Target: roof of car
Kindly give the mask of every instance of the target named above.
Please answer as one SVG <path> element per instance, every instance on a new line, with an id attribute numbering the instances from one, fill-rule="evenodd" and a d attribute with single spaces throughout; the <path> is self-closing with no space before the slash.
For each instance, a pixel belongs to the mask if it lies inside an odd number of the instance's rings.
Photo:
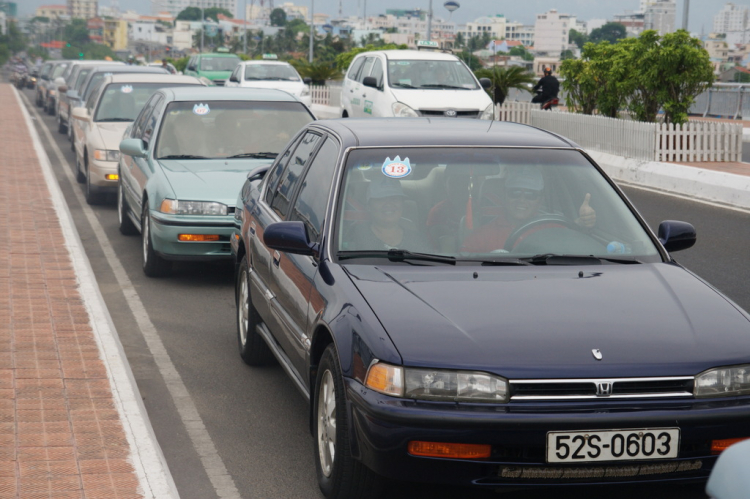
<path id="1" fill-rule="evenodd" d="M 198 57 L 228 57 L 239 58 L 236 54 L 230 53 L 223 52 L 219 53 L 205 53 L 197 54 Z"/>
<path id="2" fill-rule="evenodd" d="M 107 63 L 95 67 L 91 72 L 92 73 L 106 72 L 109 73 L 132 73 L 130 74 L 139 73 L 162 74 L 168 74 L 168 72 L 160 66 L 158 67 L 123 65 L 111 65 Z"/>
<path id="3" fill-rule="evenodd" d="M 289 62 L 274 60 L 246 60 L 248 61 L 243 61 L 239 64 L 241 65 L 245 65 L 264 64 L 281 65 L 290 66 Z"/>
<path id="4" fill-rule="evenodd" d="M 169 100 L 176 101 L 198 101 L 202 100 L 223 101 L 235 101 L 239 100 L 262 101 L 299 102 L 296 98 L 290 94 L 286 92 L 274 89 L 248 88 L 203 87 L 177 87 L 167 89 L 164 93 L 168 95 Z"/>
<path id="5" fill-rule="evenodd" d="M 316 121 L 309 126 L 325 128 L 339 136 L 344 143 L 344 147 L 407 146 L 460 146 L 537 147 L 576 148 L 576 144 L 550 132 L 526 125 L 508 122 L 447 118 L 373 118 L 355 119 L 341 119 Z"/>
<path id="6" fill-rule="evenodd" d="M 111 83 L 147 83 L 151 82 L 158 83 L 169 82 L 177 84 L 183 84 L 187 83 L 202 84 L 199 79 L 191 76 L 175 75 L 159 73 L 117 73 L 105 77 L 104 84 Z"/>
<path id="7" fill-rule="evenodd" d="M 387 59 L 398 60 L 448 60 L 452 61 L 457 60 L 456 56 L 452 54 L 437 51 L 425 50 L 387 50 L 383 51 L 375 51 L 364 53 L 367 55 L 376 54 L 378 53 L 386 55 Z"/>

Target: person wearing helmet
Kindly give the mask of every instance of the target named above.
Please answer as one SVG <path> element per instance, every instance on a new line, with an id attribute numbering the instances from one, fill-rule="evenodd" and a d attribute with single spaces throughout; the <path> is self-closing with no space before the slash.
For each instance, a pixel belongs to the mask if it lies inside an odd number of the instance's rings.
<path id="1" fill-rule="evenodd" d="M 546 66 L 543 71 L 544 75 L 533 88 L 533 91 L 538 93 L 533 98 L 531 103 L 538 103 L 542 104 L 552 99 L 557 98 L 560 85 L 558 79 L 552 75 L 552 69 Z"/>
<path id="2" fill-rule="evenodd" d="M 127 61 L 127 65 L 135 65 L 135 59 L 133 55 L 132 54 L 128 56 Z"/>

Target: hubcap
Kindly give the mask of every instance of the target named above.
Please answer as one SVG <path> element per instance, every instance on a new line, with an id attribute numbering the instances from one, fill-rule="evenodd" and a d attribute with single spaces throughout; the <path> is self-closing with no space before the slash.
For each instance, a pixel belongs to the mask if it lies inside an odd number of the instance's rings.
<path id="1" fill-rule="evenodd" d="M 238 312 L 240 340 L 243 347 L 246 346 L 249 323 L 248 284 L 247 273 L 243 272 L 240 281 L 239 297 Z"/>
<path id="2" fill-rule="evenodd" d="M 149 225 L 148 215 L 145 215 L 142 225 L 142 231 L 143 261 L 145 265 L 148 261 L 148 255 L 149 233 L 149 229 L 150 223 Z"/>
<path id="3" fill-rule="evenodd" d="M 122 186 L 118 182 L 117 201 L 118 220 L 121 226 L 123 222 L 124 211 L 123 204 L 123 197 Z"/>
<path id="4" fill-rule="evenodd" d="M 336 448 L 336 410 L 335 389 L 333 377 L 331 372 L 328 369 L 323 375 L 318 393 L 317 416 L 317 432 L 319 456 L 320 465 L 323 473 L 326 477 L 330 476 L 332 471 Z"/>

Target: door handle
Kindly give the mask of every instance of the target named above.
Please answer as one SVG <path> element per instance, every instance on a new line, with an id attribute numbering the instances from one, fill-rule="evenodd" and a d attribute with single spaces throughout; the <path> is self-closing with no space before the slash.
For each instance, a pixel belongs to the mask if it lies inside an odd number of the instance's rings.
<path id="1" fill-rule="evenodd" d="M 280 254 L 278 251 L 274 251 L 273 258 L 273 263 L 275 267 L 279 268 L 280 264 Z"/>
<path id="2" fill-rule="evenodd" d="M 350 89 L 350 93 L 354 93 L 354 89 Z"/>
<path id="3" fill-rule="evenodd" d="M 367 96 L 366 92 L 365 94 L 362 94 L 362 96 L 363 98 Z"/>

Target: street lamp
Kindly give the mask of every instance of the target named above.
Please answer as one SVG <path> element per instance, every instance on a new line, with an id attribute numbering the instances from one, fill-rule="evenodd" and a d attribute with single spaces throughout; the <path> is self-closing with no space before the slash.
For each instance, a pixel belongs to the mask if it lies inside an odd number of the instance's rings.
<path id="1" fill-rule="evenodd" d="M 431 40 L 432 22 L 432 0 L 429 0 L 428 18 L 427 31 L 427 40 L 429 41 Z"/>
<path id="2" fill-rule="evenodd" d="M 309 63 L 313 63 L 313 53 L 314 47 L 313 43 L 314 35 L 314 0 L 311 0 L 310 19 L 309 47 Z"/>
<path id="3" fill-rule="evenodd" d="M 204 30 L 205 26 L 204 8 L 204 4 L 203 0 L 201 2 L 201 20 L 202 18 L 201 27 L 201 48 L 200 52 L 203 53 L 204 45 Z"/>

